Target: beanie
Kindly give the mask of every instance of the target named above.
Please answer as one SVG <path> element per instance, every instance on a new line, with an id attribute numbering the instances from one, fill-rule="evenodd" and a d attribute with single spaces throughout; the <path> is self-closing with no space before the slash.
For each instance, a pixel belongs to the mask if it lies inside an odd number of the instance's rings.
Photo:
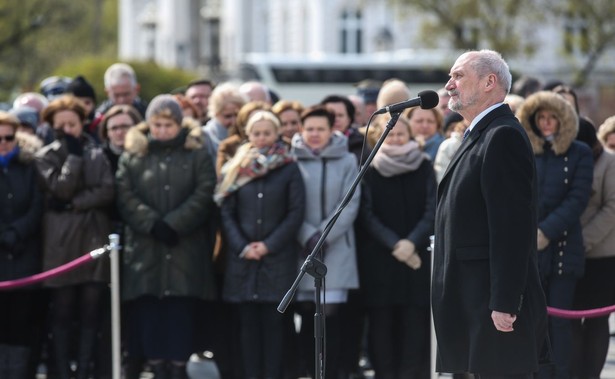
<path id="1" fill-rule="evenodd" d="M 67 93 L 71 93 L 77 97 L 84 97 L 93 99 L 96 103 L 96 96 L 94 88 L 91 85 L 83 76 L 77 76 L 70 82 L 66 90 Z"/>
<path id="2" fill-rule="evenodd" d="M 16 116 L 20 123 L 25 126 L 30 127 L 34 131 L 36 131 L 39 123 L 39 116 L 38 112 L 34 108 L 27 106 L 22 106 L 20 107 L 11 109 L 10 113 L 15 116 Z"/>
<path id="3" fill-rule="evenodd" d="M 167 94 L 163 94 L 155 97 L 149 104 L 147 108 L 145 116 L 148 121 L 153 117 L 161 115 L 162 116 L 169 117 L 175 121 L 178 125 L 182 125 L 183 113 L 180 105 L 173 95 Z"/>

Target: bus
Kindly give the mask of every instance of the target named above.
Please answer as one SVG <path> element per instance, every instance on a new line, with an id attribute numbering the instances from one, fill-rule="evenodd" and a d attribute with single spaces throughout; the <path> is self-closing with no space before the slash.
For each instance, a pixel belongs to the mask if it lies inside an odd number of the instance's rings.
<path id="1" fill-rule="evenodd" d="M 238 66 L 238 77 L 243 81 L 254 80 L 262 82 L 279 95 L 283 99 L 300 101 L 305 106 L 315 104 L 328 95 L 347 95 L 356 93 L 356 84 L 365 79 L 371 79 L 379 81 L 396 78 L 407 83 L 413 96 L 425 89 L 437 90 L 443 87 L 448 80 L 450 68 L 459 54 L 455 51 L 423 50 L 425 51 L 405 50 L 390 53 L 362 54 L 341 54 L 281 55 L 262 53 L 246 54 Z"/>

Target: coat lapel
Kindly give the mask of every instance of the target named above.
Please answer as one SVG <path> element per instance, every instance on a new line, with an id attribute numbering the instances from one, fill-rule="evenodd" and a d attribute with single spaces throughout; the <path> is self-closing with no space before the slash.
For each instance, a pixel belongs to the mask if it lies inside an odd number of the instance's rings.
<path id="1" fill-rule="evenodd" d="M 455 153 L 446 169 L 439 186 L 438 187 L 438 198 L 440 198 L 441 192 L 445 182 L 447 181 L 449 174 L 459 162 L 462 156 L 473 146 L 474 146 L 479 139 L 482 133 L 494 119 L 507 114 L 511 114 L 512 112 L 507 104 L 503 104 L 503 105 L 493 110 L 480 120 L 475 126 L 464 141 L 462 143 Z"/>

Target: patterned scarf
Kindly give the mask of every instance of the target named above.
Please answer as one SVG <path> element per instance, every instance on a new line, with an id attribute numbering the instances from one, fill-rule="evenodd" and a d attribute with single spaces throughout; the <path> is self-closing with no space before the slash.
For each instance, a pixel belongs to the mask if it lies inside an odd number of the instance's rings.
<path id="1" fill-rule="evenodd" d="M 289 163 L 294 161 L 294 157 L 290 155 L 288 148 L 283 142 L 277 141 L 271 147 L 264 149 L 259 149 L 253 146 L 249 142 L 241 146 L 234 158 L 225 164 L 222 169 L 222 176 L 219 182 L 214 195 L 214 201 L 220 206 L 224 199 L 244 185 L 257 178 L 263 177 L 272 171 Z"/>
<path id="2" fill-rule="evenodd" d="M 384 177 L 391 177 L 400 174 L 416 170 L 425 159 L 429 159 L 427 155 L 421 151 L 419 144 L 412 140 L 401 146 L 397 145 L 383 144 L 375 156 L 372 162 L 372 166 Z"/>

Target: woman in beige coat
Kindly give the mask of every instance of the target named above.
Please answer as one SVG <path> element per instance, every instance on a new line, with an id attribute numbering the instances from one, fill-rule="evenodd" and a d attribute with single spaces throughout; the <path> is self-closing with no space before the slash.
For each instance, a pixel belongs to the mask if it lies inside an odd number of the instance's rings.
<path id="1" fill-rule="evenodd" d="M 578 283 L 575 293 L 575 309 L 591 309 L 605 307 L 615 303 L 615 241 L 615 155 L 602 147 L 600 142 L 593 133 L 584 137 L 594 152 L 594 171 L 591 196 L 587 207 L 581 217 L 582 230 L 585 253 L 585 273 Z M 601 317 L 574 320 L 574 358 L 572 366 L 572 376 L 585 379 L 599 378 L 607 356 L 610 338 L 609 331 L 608 315 Z M 599 129 L 615 129 L 615 117 L 609 117 Z"/>
<path id="2" fill-rule="evenodd" d="M 43 119 L 52 126 L 56 139 L 37 153 L 36 165 L 42 180 L 46 201 L 43 222 L 43 267 L 47 270 L 69 262 L 92 250 L 103 246 L 107 242 L 110 229 L 110 222 L 106 209 L 113 202 L 114 182 L 109 164 L 103 152 L 83 129 L 83 123 L 86 118 L 85 108 L 79 100 L 72 96 L 63 96 L 51 102 L 43 112 Z M 53 346 L 58 379 L 70 378 L 69 338 L 74 315 L 78 315 L 79 327 L 78 368 L 77 379 L 88 378 L 88 368 L 95 344 L 104 291 L 108 283 L 108 259 L 99 259 L 65 274 L 48 280 L 45 285 L 51 288 Z"/>

